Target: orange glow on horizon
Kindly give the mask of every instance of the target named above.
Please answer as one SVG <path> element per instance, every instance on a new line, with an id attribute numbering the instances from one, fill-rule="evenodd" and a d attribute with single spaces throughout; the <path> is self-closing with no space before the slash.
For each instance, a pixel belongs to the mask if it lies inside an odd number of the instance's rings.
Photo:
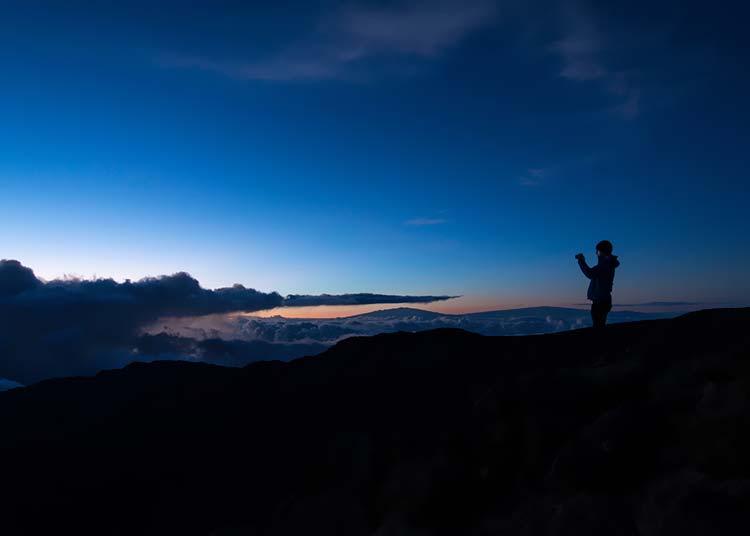
<path id="1" fill-rule="evenodd" d="M 400 308 L 411 308 L 447 314 L 465 314 L 534 307 L 548 306 L 588 310 L 591 305 L 584 300 L 561 302 L 525 301 L 503 301 L 499 297 L 485 296 L 463 296 L 455 299 L 425 304 L 413 303 L 326 306 L 294 307 L 279 307 L 269 310 L 244 313 L 231 313 L 227 316 L 244 316 L 268 318 L 275 316 L 300 319 L 319 319 L 348 317 L 377 311 Z M 727 304 L 715 303 L 677 304 L 673 305 L 645 303 L 641 304 L 614 304 L 613 311 L 636 311 L 649 313 L 668 312 L 666 313 L 685 312 L 707 308 L 727 306 Z"/>
<path id="2" fill-rule="evenodd" d="M 447 314 L 462 314 L 537 306 L 542 303 L 501 303 L 500 300 L 489 297 L 471 297 L 465 296 L 453 299 L 425 304 L 421 303 L 406 303 L 384 304 L 326 306 L 292 307 L 280 307 L 269 310 L 254 312 L 247 315 L 262 317 L 282 316 L 289 318 L 308 318 L 312 319 L 327 318 L 337 318 L 357 315 L 375 311 L 406 307 Z"/>

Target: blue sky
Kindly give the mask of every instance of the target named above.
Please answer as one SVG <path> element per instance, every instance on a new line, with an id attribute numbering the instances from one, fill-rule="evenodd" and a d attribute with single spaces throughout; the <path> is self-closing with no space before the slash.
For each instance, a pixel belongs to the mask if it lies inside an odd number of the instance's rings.
<path id="1" fill-rule="evenodd" d="M 719 9 L 685 2 L 636 2 L 611 7 L 585 2 L 514 2 L 441 0 L 430 2 L 258 2 L 152 3 L 21 3 L 4 9 L 1 25 L 4 80 L 0 88 L 0 256 L 18 259 L 45 279 L 70 274 L 121 279 L 188 271 L 210 289 L 236 283 L 283 293 L 465 294 L 455 309 L 470 309 L 581 302 L 586 287 L 572 256 L 580 250 L 593 260 L 593 245 L 603 237 L 612 240 L 623 263 L 616 280 L 616 302 L 667 300 L 750 303 L 750 242 L 747 232 L 750 73 L 743 24 L 749 14 L 740 2 Z"/>

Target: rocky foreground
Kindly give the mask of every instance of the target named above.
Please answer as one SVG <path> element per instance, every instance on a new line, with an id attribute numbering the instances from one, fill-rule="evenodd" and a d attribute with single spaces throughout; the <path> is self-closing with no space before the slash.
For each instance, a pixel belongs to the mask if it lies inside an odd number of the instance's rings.
<path id="1" fill-rule="evenodd" d="M 91 377 L 51 380 L 0 394 L 0 534 L 18 534 L 343 535 L 613 535 L 746 535 L 750 530 L 750 309 L 708 310 L 673 319 L 628 323 L 608 327 L 603 338 L 588 329 L 530 337 L 485 337 L 454 329 L 347 339 L 322 354 L 289 362 L 261 362 L 239 369 L 180 362 L 137 364 Z"/>

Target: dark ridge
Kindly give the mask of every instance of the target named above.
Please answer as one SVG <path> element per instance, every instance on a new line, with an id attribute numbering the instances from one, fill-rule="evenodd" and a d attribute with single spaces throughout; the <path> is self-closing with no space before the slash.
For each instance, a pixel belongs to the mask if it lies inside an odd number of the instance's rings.
<path id="1" fill-rule="evenodd" d="M 265 361 L 240 369 L 185 362 L 137 363 L 91 377 L 58 379 L 0 393 L 0 476 L 0 531 L 4 534 L 147 534 L 279 536 L 305 534 L 374 535 L 745 535 L 750 519 L 750 309 L 716 309 L 687 314 L 675 319 L 610 325 L 603 337 L 589 329 L 540 336 L 488 337 L 453 329 L 348 338 L 321 354 L 289 362 Z"/>

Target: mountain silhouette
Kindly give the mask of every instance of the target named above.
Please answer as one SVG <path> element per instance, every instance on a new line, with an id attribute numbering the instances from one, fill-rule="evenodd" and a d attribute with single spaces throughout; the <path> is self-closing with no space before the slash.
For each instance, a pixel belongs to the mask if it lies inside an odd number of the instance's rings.
<path id="1" fill-rule="evenodd" d="M 454 314 L 429 311 L 416 308 L 404 307 L 378 310 L 366 313 L 340 318 L 344 320 L 371 320 L 425 322 L 443 319 L 447 322 L 454 320 L 471 322 L 476 321 L 498 319 L 530 319 L 542 321 L 549 317 L 557 320 L 574 321 L 580 318 L 587 318 L 588 310 L 564 307 L 539 306 L 521 308 L 498 310 L 474 313 L 462 313 Z M 615 322 L 666 318 L 676 316 L 676 313 L 661 313 L 630 311 L 616 311 L 612 313 Z M 543 332 L 553 331 L 548 327 Z M 326 319 L 326 321 L 337 320 L 339 319 Z"/>
<path id="2" fill-rule="evenodd" d="M 489 337 L 454 329 L 348 338 L 319 355 L 288 362 L 268 361 L 237 368 L 173 361 L 136 363 L 89 377 L 55 379 L 0 393 L 0 452 L 3 462 L 0 491 L 0 526 L 3 534 L 147 534 L 283 536 L 297 534 L 368 535 L 745 535 L 750 518 L 750 309 L 706 310 L 670 319 L 617 324 L 606 328 L 606 339 L 589 329 L 527 337 Z"/>

